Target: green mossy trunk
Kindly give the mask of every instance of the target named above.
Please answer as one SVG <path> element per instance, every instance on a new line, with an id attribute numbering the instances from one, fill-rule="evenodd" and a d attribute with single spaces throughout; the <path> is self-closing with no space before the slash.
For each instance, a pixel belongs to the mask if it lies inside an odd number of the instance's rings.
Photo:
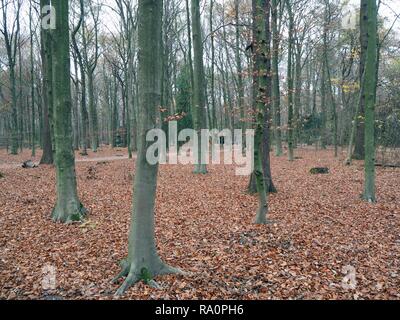
<path id="1" fill-rule="evenodd" d="M 366 65 L 367 54 L 368 46 L 368 31 L 369 25 L 368 8 L 369 0 L 360 0 L 360 55 L 359 76 L 359 80 L 362 88 L 363 75 L 365 71 Z M 365 94 L 361 88 L 361 96 L 358 102 L 359 103 L 357 116 L 356 117 L 356 122 L 355 145 L 353 155 L 352 155 L 354 159 L 359 160 L 363 160 L 365 156 L 365 124 L 366 92 Z"/>
<path id="2" fill-rule="evenodd" d="M 270 23 L 265 19 L 269 16 L 270 4 L 270 0 L 253 0 L 254 37 L 253 50 L 253 57 L 255 60 L 255 69 L 257 88 L 256 111 L 256 122 L 254 144 L 254 173 L 259 201 L 259 205 L 254 222 L 257 224 L 267 224 L 268 202 L 268 195 L 266 191 L 266 185 L 264 177 L 262 150 L 263 152 L 263 139 L 265 128 L 265 109 L 270 99 L 267 95 L 268 75 L 268 67 L 267 63 L 268 57 L 268 51 L 267 34 L 266 23 Z"/>
<path id="3" fill-rule="evenodd" d="M 289 18 L 289 34 L 288 55 L 287 78 L 288 86 L 287 84 L 288 94 L 288 154 L 288 161 L 294 161 L 294 112 L 293 108 L 294 104 L 294 99 L 293 94 L 294 88 L 293 65 L 293 56 L 294 34 L 294 20 L 290 1 L 286 1 Z"/>
<path id="4" fill-rule="evenodd" d="M 98 127 L 98 120 L 97 113 L 95 105 L 94 88 L 94 76 L 93 72 L 89 71 L 87 75 L 88 83 L 88 98 L 90 125 L 91 148 L 93 152 L 97 152 L 98 146 L 99 146 Z"/>
<path id="5" fill-rule="evenodd" d="M 88 133 L 89 127 L 89 117 L 87 109 L 86 96 L 86 77 L 82 61 L 80 64 L 81 74 L 81 116 L 82 122 L 81 120 L 82 142 L 82 150 L 81 154 L 84 155 L 88 155 L 87 150 L 90 144 L 90 138 Z"/>
<path id="6" fill-rule="evenodd" d="M 86 212 L 79 199 L 77 193 L 74 152 L 72 147 L 73 143 L 71 113 L 72 103 L 71 99 L 69 39 L 69 6 L 67 1 L 56 1 L 55 8 L 57 17 L 56 22 L 56 28 L 53 32 L 54 41 L 53 42 L 53 81 L 54 103 L 54 138 L 56 151 L 55 158 L 57 185 L 57 201 L 52 213 L 52 217 L 54 221 L 68 223 L 82 220 Z"/>
<path id="7" fill-rule="evenodd" d="M 368 42 L 366 62 L 364 84 L 363 82 L 365 97 L 365 172 L 364 195 L 364 200 L 371 202 L 376 202 L 375 189 L 375 106 L 377 82 L 377 19 L 377 6 L 375 0 L 368 0 Z"/>
<path id="8" fill-rule="evenodd" d="M 216 108 L 215 85 L 215 36 L 213 26 L 214 0 L 210 0 L 210 4 L 209 5 L 210 9 L 209 14 L 209 23 L 211 35 L 210 38 L 211 46 L 210 51 L 211 49 L 211 59 L 210 64 L 211 62 L 210 79 L 211 79 L 210 84 L 211 103 L 212 111 L 211 109 L 212 115 L 212 126 L 211 124 L 212 129 L 216 129 L 218 127 L 217 118 Z"/>
<path id="9" fill-rule="evenodd" d="M 270 127 L 271 119 L 272 95 L 272 80 L 271 49 L 271 34 L 270 23 L 269 23 L 271 14 L 270 5 L 268 1 L 265 14 L 265 53 L 262 57 L 262 64 L 266 71 L 263 74 L 263 81 L 261 82 L 263 85 L 262 92 L 264 95 L 264 127 L 262 147 L 262 161 L 265 184 L 266 189 L 268 193 L 275 193 L 277 192 L 272 179 L 270 155 L 270 151 L 271 131 Z"/>
<path id="10" fill-rule="evenodd" d="M 18 103 L 15 68 L 16 68 L 16 54 L 18 50 L 18 46 L 20 39 L 20 15 L 21 5 L 19 2 L 16 6 L 17 11 L 14 19 L 12 30 L 9 30 L 8 19 L 8 12 L 7 7 L 10 3 L 2 1 L 2 24 L 4 27 L 2 30 L 2 42 L 4 45 L 7 57 L 7 61 L 6 66 L 9 70 L 8 77 L 9 75 L 9 82 L 11 98 L 11 123 L 10 127 L 11 131 L 11 148 L 10 153 L 13 155 L 17 155 L 20 144 L 19 137 L 20 139 L 20 132 L 21 126 L 18 120 Z M 19 50 L 19 61 L 21 62 L 21 50 Z M 22 120 L 22 111 L 19 118 Z M 19 106 L 23 106 L 21 102 Z M 20 71 L 21 69 L 21 63 L 20 64 Z"/>
<path id="11" fill-rule="evenodd" d="M 33 31 L 33 23 L 32 0 L 30 0 L 29 13 L 29 21 L 30 43 L 30 61 L 31 83 L 31 106 L 32 110 L 31 119 L 31 156 L 35 158 L 36 152 L 36 141 L 35 118 L 35 81 L 34 66 L 33 37 L 34 36 Z"/>
<path id="12" fill-rule="evenodd" d="M 52 47 L 51 43 L 52 41 L 50 29 L 41 28 L 40 34 L 41 36 L 41 47 L 42 69 L 42 84 L 43 124 L 42 138 L 43 152 L 40 162 L 42 164 L 54 164 L 54 136 L 52 116 L 53 114 L 53 99 L 52 76 L 52 52 L 51 54 Z M 41 8 L 49 4 L 50 0 L 41 0 L 40 3 Z"/>
<path id="13" fill-rule="evenodd" d="M 11 130 L 12 128 L 11 137 L 11 154 L 13 155 L 17 155 L 18 153 L 19 140 L 18 125 L 17 101 L 16 88 L 15 67 L 16 66 L 10 66 L 9 80 L 11 85 L 11 100 L 12 116 L 11 114 L 12 123 Z"/>
<path id="14" fill-rule="evenodd" d="M 163 274 L 178 271 L 164 264 L 157 253 L 155 241 L 155 232 L 154 228 L 155 222 L 154 212 L 157 184 L 158 164 L 150 165 L 146 158 L 146 150 L 153 142 L 146 142 L 146 132 L 159 127 L 157 119 L 159 115 L 158 109 L 161 101 L 161 48 L 162 0 L 140 0 L 139 4 L 138 21 L 138 53 L 139 69 L 138 73 L 139 89 L 138 150 L 134 183 L 132 219 L 130 229 L 128 252 L 128 257 L 122 262 L 122 271 L 115 279 L 126 276 L 125 280 L 115 295 L 121 295 L 133 284 L 141 279 L 144 270 L 152 277 Z"/>
<path id="15" fill-rule="evenodd" d="M 279 67 L 279 57 L 280 35 L 278 29 L 278 0 L 272 0 L 272 20 L 271 24 L 273 37 L 272 66 L 272 91 L 274 123 L 275 152 L 275 156 L 282 156 L 283 153 L 282 148 L 281 125 L 280 102 L 280 90 Z"/>
<path id="16" fill-rule="evenodd" d="M 296 148 L 299 142 L 301 127 L 300 121 L 301 121 L 300 117 L 302 106 L 301 96 L 302 94 L 302 86 L 303 84 L 302 75 L 301 46 L 296 43 L 295 48 L 296 48 L 294 70 L 295 68 L 294 87 L 294 119 L 293 123 L 294 129 L 293 127 L 294 135 L 294 148 Z"/>
<path id="17" fill-rule="evenodd" d="M 80 3 L 80 17 L 79 21 L 77 25 L 72 32 L 72 36 L 71 37 L 73 46 L 79 66 L 80 71 L 81 93 L 81 136 L 82 150 L 81 155 L 87 155 L 87 149 L 89 145 L 89 140 L 88 133 L 89 123 L 87 110 L 86 103 L 86 77 L 82 54 L 78 46 L 76 36 L 79 30 L 83 28 L 84 10 L 84 4 L 83 0 L 78 3 Z"/>
<path id="18" fill-rule="evenodd" d="M 243 154 L 245 151 L 245 132 L 246 128 L 245 113 L 244 89 L 244 85 L 242 64 L 240 52 L 240 22 L 239 18 L 240 4 L 240 0 L 235 0 L 235 21 L 236 25 L 235 30 L 235 55 L 236 65 L 238 77 L 237 76 L 238 96 L 238 101 L 237 106 L 240 112 L 240 127 L 242 131 L 242 148 Z"/>
<path id="19" fill-rule="evenodd" d="M 194 128 L 197 132 L 198 138 L 198 156 L 197 163 L 195 166 L 194 173 L 199 174 L 206 174 L 207 172 L 204 156 L 201 151 L 201 129 L 205 129 L 205 117 L 206 113 L 205 104 L 205 77 L 203 61 L 203 47 L 201 31 L 200 9 L 199 0 L 191 0 L 192 31 L 194 59 L 194 77 L 193 100 L 193 110 Z"/>

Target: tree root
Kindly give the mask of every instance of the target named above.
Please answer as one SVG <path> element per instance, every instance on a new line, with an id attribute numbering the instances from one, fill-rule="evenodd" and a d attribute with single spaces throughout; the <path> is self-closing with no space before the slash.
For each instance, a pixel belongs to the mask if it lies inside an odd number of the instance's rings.
<path id="1" fill-rule="evenodd" d="M 145 280 L 141 276 L 143 268 L 140 268 L 135 265 L 131 265 L 126 261 L 121 262 L 122 268 L 121 272 L 113 279 L 113 283 L 115 283 L 122 277 L 126 276 L 126 278 L 122 284 L 118 289 L 115 294 L 115 296 L 122 296 L 126 291 L 130 287 L 141 280 Z M 153 268 L 156 270 L 151 273 L 152 278 L 153 277 L 161 275 L 173 274 L 188 275 L 178 268 L 175 268 L 163 263 L 157 268 Z M 158 289 L 163 289 L 154 279 L 148 279 L 147 284 L 153 288 Z"/>
<path id="2" fill-rule="evenodd" d="M 192 172 L 195 174 L 201 174 L 199 175 L 203 174 L 204 175 L 208 173 L 208 171 L 206 170 L 197 170 L 197 169 Z"/>
<path id="3" fill-rule="evenodd" d="M 119 274 L 112 279 L 112 283 L 115 284 L 119 281 L 118 280 L 122 278 L 127 276 L 129 273 L 130 266 L 128 262 L 126 260 L 122 260 L 120 264 L 121 266 L 121 270 Z"/>
<path id="4" fill-rule="evenodd" d="M 72 223 L 80 222 L 86 217 L 88 212 L 86 208 L 79 201 L 78 207 L 74 209 L 69 210 L 68 208 L 60 208 L 57 204 L 56 206 L 53 210 L 51 215 L 54 222 L 60 222 L 69 224 Z M 70 212 L 65 212 L 67 211 L 72 211 Z"/>
<path id="5" fill-rule="evenodd" d="M 254 220 L 254 223 L 257 224 L 264 225 L 273 224 L 276 222 L 273 220 L 271 220 L 267 218 L 266 213 L 264 208 L 261 208 L 262 212 L 260 212 L 260 208 Z"/>
<path id="6" fill-rule="evenodd" d="M 128 288 L 140 280 L 140 279 L 135 273 L 131 272 L 130 271 L 127 277 L 122 284 L 118 289 L 115 294 L 115 296 L 122 296 Z"/>
<path id="7" fill-rule="evenodd" d="M 255 224 L 266 225 L 268 225 L 276 223 L 276 221 L 265 218 L 256 217 L 256 219 L 254 221 Z"/>
<path id="8" fill-rule="evenodd" d="M 166 264 L 163 264 L 162 268 L 160 270 L 157 274 L 160 275 L 175 274 L 182 275 L 186 276 L 190 274 L 182 270 L 178 268 L 170 266 Z"/>
<path id="9" fill-rule="evenodd" d="M 371 196 L 367 196 L 363 194 L 362 196 L 361 194 L 361 197 L 363 200 L 368 202 L 369 203 L 375 203 L 377 202 L 375 197 Z"/>

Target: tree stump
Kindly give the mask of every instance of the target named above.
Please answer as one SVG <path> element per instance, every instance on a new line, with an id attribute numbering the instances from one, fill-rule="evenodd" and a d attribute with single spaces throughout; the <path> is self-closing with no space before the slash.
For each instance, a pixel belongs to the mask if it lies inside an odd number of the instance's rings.
<path id="1" fill-rule="evenodd" d="M 310 169 L 310 173 L 313 174 L 328 174 L 329 172 L 329 168 L 325 167 L 317 167 Z"/>
<path id="2" fill-rule="evenodd" d="M 23 161 L 22 168 L 28 169 L 32 168 L 36 168 L 38 166 L 32 162 L 34 161 L 29 160 L 24 162 Z"/>

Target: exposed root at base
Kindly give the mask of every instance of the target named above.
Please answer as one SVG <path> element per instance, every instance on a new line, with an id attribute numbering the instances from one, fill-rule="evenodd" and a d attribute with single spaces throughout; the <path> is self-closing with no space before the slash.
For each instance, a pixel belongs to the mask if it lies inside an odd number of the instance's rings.
<path id="1" fill-rule="evenodd" d="M 80 203 L 79 202 L 78 208 L 72 209 L 60 208 L 60 207 L 56 205 L 56 206 L 53 210 L 51 215 L 54 222 L 60 222 L 69 224 L 70 223 L 74 223 L 83 221 L 85 217 L 86 217 L 88 212 L 86 208 Z"/>
<path id="2" fill-rule="evenodd" d="M 257 224 L 263 225 L 267 225 L 277 223 L 273 220 L 265 219 L 255 219 L 254 223 Z"/>
<path id="3" fill-rule="evenodd" d="M 122 284 L 118 289 L 115 294 L 115 296 L 122 296 L 128 288 L 141 280 L 145 280 L 147 284 L 153 288 L 158 289 L 162 289 L 160 285 L 153 279 L 143 279 L 142 276 L 143 272 L 143 268 L 139 268 L 135 266 L 129 267 L 128 262 L 123 262 L 122 269 L 120 273 L 113 279 L 113 283 L 114 283 L 126 275 L 126 278 Z M 153 277 L 161 275 L 172 274 L 176 274 L 185 275 L 186 273 L 181 270 L 177 268 L 172 267 L 166 264 L 162 264 L 159 268 L 156 268 L 157 271 L 153 272 L 151 275 Z"/>
<path id="4" fill-rule="evenodd" d="M 193 174 L 203 174 L 204 175 L 208 173 L 208 171 L 206 170 L 195 170 L 194 169 Z"/>
<path id="5" fill-rule="evenodd" d="M 362 195 L 362 197 L 361 197 L 363 200 L 368 202 L 369 203 L 375 203 L 377 202 L 375 198 L 371 196 L 368 196 Z"/>

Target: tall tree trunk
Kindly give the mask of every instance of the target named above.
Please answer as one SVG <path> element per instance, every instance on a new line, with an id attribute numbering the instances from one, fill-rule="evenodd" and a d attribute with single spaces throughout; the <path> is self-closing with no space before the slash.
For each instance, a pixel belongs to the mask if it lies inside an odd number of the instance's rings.
<path id="1" fill-rule="evenodd" d="M 87 72 L 88 86 L 88 98 L 89 112 L 89 116 L 90 122 L 89 122 L 91 142 L 91 147 L 93 151 L 93 152 L 97 152 L 98 147 L 99 143 L 98 130 L 98 122 L 97 111 L 95 106 L 94 87 L 94 71 L 91 70 Z"/>
<path id="2" fill-rule="evenodd" d="M 300 121 L 301 109 L 302 105 L 301 104 L 302 82 L 302 76 L 301 53 L 301 49 L 299 44 L 296 44 L 295 63 L 294 70 L 295 68 L 295 77 L 294 84 L 295 82 L 294 93 L 294 119 L 293 123 L 294 127 L 293 129 L 294 133 L 294 148 L 296 148 L 299 141 L 300 129 Z"/>
<path id="3" fill-rule="evenodd" d="M 34 38 L 32 23 L 33 23 L 32 6 L 32 0 L 30 0 L 29 9 L 29 20 L 30 42 L 30 62 L 31 70 L 30 68 L 31 76 L 31 108 L 32 112 L 31 123 L 31 151 L 32 157 L 34 157 L 36 153 L 36 148 L 35 150 L 36 145 L 35 124 L 35 89 L 34 84 L 35 78 L 34 71 L 34 67 L 33 44 L 33 36 Z"/>
<path id="4" fill-rule="evenodd" d="M 334 156 L 337 157 L 338 155 L 338 139 L 337 135 L 338 135 L 337 129 L 338 125 L 337 116 L 336 103 L 334 95 L 331 77 L 328 60 L 327 59 L 327 55 L 326 53 L 327 72 L 327 77 L 329 89 L 329 94 L 331 106 L 332 119 L 333 123 L 333 136 L 334 152 Z"/>
<path id="5" fill-rule="evenodd" d="M 86 92 L 86 75 L 84 70 L 84 66 L 82 62 L 79 62 L 80 67 L 81 79 L 81 121 L 82 143 L 82 150 L 81 154 L 84 155 L 88 155 L 87 150 L 90 144 L 90 138 L 88 133 L 89 127 L 89 118 L 87 109 Z"/>
<path id="6" fill-rule="evenodd" d="M 191 24 L 190 9 L 189 0 L 185 0 L 186 10 L 187 30 L 188 46 L 188 50 L 187 52 L 189 65 L 190 79 L 191 84 L 190 89 L 190 94 L 191 100 L 190 98 L 191 103 L 190 108 L 193 118 L 195 116 L 194 113 L 194 71 L 192 53 L 192 29 Z"/>
<path id="7" fill-rule="evenodd" d="M 205 157 L 201 149 L 201 129 L 204 129 L 205 123 L 205 77 L 203 61 L 203 47 L 201 30 L 200 9 L 199 0 L 191 0 L 192 31 L 194 59 L 194 75 L 193 104 L 194 127 L 197 132 L 198 140 L 198 146 L 196 163 L 194 173 L 201 174 L 206 174 L 207 170 L 204 157 Z"/>
<path id="8" fill-rule="evenodd" d="M 237 75 L 238 83 L 238 103 L 237 105 L 239 109 L 240 113 L 240 127 L 242 131 L 242 151 L 245 152 L 245 132 L 246 128 L 245 115 L 244 90 L 243 76 L 242 71 L 242 64 L 240 52 L 240 38 L 239 13 L 240 5 L 239 7 L 240 0 L 235 0 L 235 22 L 236 26 L 235 31 L 235 38 L 236 42 L 235 49 L 235 54 L 236 66 L 238 77 Z"/>
<path id="9" fill-rule="evenodd" d="M 139 75 L 139 136 L 138 153 L 134 183 L 133 208 L 129 239 L 128 256 L 122 264 L 122 271 L 115 279 L 126 276 L 125 280 L 115 295 L 122 295 L 130 286 L 144 277 L 150 278 L 159 275 L 178 271 L 163 263 L 156 251 L 154 226 L 154 211 L 156 192 L 158 168 L 158 164 L 149 164 L 146 158 L 146 150 L 152 144 L 146 140 L 146 133 L 150 130 L 158 127 L 156 117 L 160 103 L 160 94 L 161 66 L 160 62 L 161 52 L 162 0 L 140 0 L 138 17 Z"/>
<path id="10" fill-rule="evenodd" d="M 210 125 L 212 129 L 216 129 L 218 127 L 217 122 L 216 109 L 215 88 L 215 36 L 213 28 L 213 17 L 214 1 L 216 0 L 210 0 L 210 4 L 209 21 L 211 36 L 211 67 L 210 76 L 211 80 L 210 87 L 211 94 L 212 122 Z"/>
<path id="11" fill-rule="evenodd" d="M 331 69 L 329 63 L 329 54 L 328 56 L 329 47 L 327 39 L 327 31 L 324 32 L 323 47 L 324 45 L 323 54 L 323 58 L 325 63 L 327 80 L 329 97 L 331 108 L 331 118 L 333 122 L 333 136 L 334 152 L 334 156 L 337 157 L 338 153 L 337 129 L 337 116 L 336 103 L 334 95 L 333 90 L 331 75 Z M 327 2 L 325 12 L 325 30 L 327 30 L 327 25 L 329 25 L 331 21 L 331 16 L 329 4 Z"/>
<path id="12" fill-rule="evenodd" d="M 18 59 L 19 63 L 18 68 L 18 88 L 17 103 L 19 111 L 19 144 L 20 150 L 22 153 L 24 146 L 24 140 L 25 136 L 24 131 L 25 126 L 24 125 L 24 118 L 25 114 L 24 105 L 25 103 L 23 94 L 23 90 L 22 81 L 23 83 L 22 74 L 22 67 L 23 63 L 22 58 L 22 43 L 20 38 L 19 37 L 18 50 Z M 20 22 L 18 18 L 17 23 L 19 26 Z"/>
<path id="13" fill-rule="evenodd" d="M 273 113 L 274 117 L 274 127 L 275 149 L 275 155 L 280 156 L 283 154 L 282 149 L 281 126 L 280 101 L 280 90 L 279 67 L 279 57 L 280 35 L 278 29 L 278 0 L 272 0 L 272 20 L 271 24 L 273 36 L 272 66 L 272 77 L 273 75 L 272 84 Z"/>
<path id="14" fill-rule="evenodd" d="M 270 9 L 270 0 L 253 0 L 253 19 L 255 22 L 253 46 L 253 55 L 256 62 L 256 71 L 255 69 L 258 91 L 257 89 L 256 112 L 256 125 L 254 145 L 254 173 L 256 181 L 259 203 L 258 210 L 255 219 L 255 223 L 259 224 L 263 224 L 267 223 L 268 203 L 268 196 L 265 183 L 262 156 L 262 147 L 264 131 L 265 121 L 264 115 L 267 102 L 269 98 L 267 95 L 267 71 L 268 67 L 265 62 L 268 60 L 266 25 L 270 21 L 266 21 L 266 16 L 269 17 L 267 13 Z"/>
<path id="15" fill-rule="evenodd" d="M 291 2 L 288 0 L 286 1 L 289 18 L 289 33 L 288 56 L 287 75 L 287 79 L 288 85 L 287 83 L 288 95 L 288 124 L 287 128 L 288 140 L 288 160 L 293 162 L 294 158 L 294 130 L 293 107 L 293 93 L 294 89 L 293 68 L 293 56 L 294 34 L 294 21 Z"/>
<path id="16" fill-rule="evenodd" d="M 73 137 L 74 141 L 73 146 L 74 150 L 79 150 L 79 130 L 80 126 L 79 121 L 79 106 L 80 102 L 79 97 L 79 90 L 78 63 L 77 58 L 75 53 L 74 55 L 74 70 L 76 77 L 77 78 L 73 81 L 74 83 L 74 97 L 72 113 L 73 123 L 73 133 L 74 133 Z"/>
<path id="17" fill-rule="evenodd" d="M 85 216 L 86 212 L 79 199 L 77 193 L 77 188 L 74 153 L 72 148 L 73 140 L 72 133 L 71 110 L 72 103 L 71 98 L 70 71 L 70 63 L 69 18 L 69 5 L 67 1 L 58 1 L 54 4 L 56 12 L 56 28 L 53 32 L 54 39 L 53 44 L 53 73 L 54 107 L 54 133 L 56 150 L 55 157 L 57 188 L 57 201 L 52 213 L 52 220 L 66 223 L 80 220 Z"/>
<path id="18" fill-rule="evenodd" d="M 376 202 L 375 189 L 375 106 L 377 82 L 377 33 L 377 6 L 375 0 L 368 0 L 368 41 L 364 81 L 363 85 L 365 89 L 363 92 L 365 93 L 365 172 L 364 195 L 364 199 L 370 202 Z"/>
<path id="19" fill-rule="evenodd" d="M 357 118 L 359 113 L 360 101 L 362 98 L 362 93 L 365 73 L 362 77 L 361 86 L 359 90 L 358 96 L 355 113 L 351 128 L 351 129 L 348 148 L 347 155 L 345 162 L 346 165 L 350 165 L 352 163 L 353 155 L 353 151 L 354 141 L 356 133 L 357 127 Z"/>
<path id="20" fill-rule="evenodd" d="M 264 96 L 264 102 L 265 106 L 264 115 L 264 123 L 263 142 L 262 146 L 263 156 L 262 155 L 263 163 L 263 169 L 265 184 L 267 192 L 273 193 L 277 192 L 273 182 L 271 170 L 270 154 L 271 134 L 270 124 L 271 120 L 272 92 L 272 77 L 271 73 L 272 69 L 271 62 L 271 35 L 270 22 L 271 12 L 270 1 L 266 2 L 265 17 L 265 55 L 262 57 L 263 59 L 262 63 L 265 68 L 266 72 L 262 75 L 263 79 L 264 88 L 262 88 L 263 92 L 265 91 Z"/>
<path id="21" fill-rule="evenodd" d="M 4 37 L 4 44 L 6 48 L 8 68 L 9 70 L 9 78 L 11 98 L 11 154 L 14 155 L 18 154 L 20 127 L 18 120 L 18 99 L 16 91 L 16 77 L 15 73 L 16 61 L 16 55 L 18 48 L 20 36 L 20 22 L 19 24 L 21 4 L 22 3 L 18 2 L 16 15 L 11 32 L 8 28 L 8 13 L 7 9 L 10 2 L 3 0 L 1 1 L 2 19 L 2 25 L 3 29 L 1 30 Z"/>
<path id="22" fill-rule="evenodd" d="M 112 148 L 116 147 L 117 145 L 117 131 L 119 126 L 118 107 L 118 82 L 116 74 L 117 71 L 114 68 L 113 73 L 113 78 L 114 80 L 112 100 L 111 117 L 111 144 Z"/>
<path id="23" fill-rule="evenodd" d="M 362 76 L 366 67 L 366 63 L 368 43 L 368 33 L 369 21 L 368 10 L 369 0 L 360 0 L 360 40 L 361 48 L 360 55 L 359 80 L 362 87 Z M 358 113 L 355 120 L 357 126 L 355 138 L 355 146 L 353 154 L 353 158 L 357 160 L 362 160 L 365 156 L 365 143 L 364 139 L 365 135 L 364 129 L 366 96 L 367 93 L 361 90 L 361 99 L 357 102 L 359 102 Z"/>
<path id="24" fill-rule="evenodd" d="M 11 140 L 11 154 L 13 155 L 17 155 L 18 153 L 19 138 L 18 127 L 18 121 L 17 102 L 16 85 L 15 66 L 10 65 L 9 79 L 11 86 L 11 92 L 12 114 L 12 122 L 11 129 L 12 127 Z"/>
<path id="25" fill-rule="evenodd" d="M 71 36 L 73 46 L 77 59 L 79 65 L 81 82 L 81 128 L 82 150 L 81 155 L 87 155 L 87 149 L 89 145 L 89 138 L 88 134 L 89 122 L 86 104 L 86 77 L 84 65 L 83 58 L 78 46 L 76 39 L 76 35 L 81 27 L 83 23 L 84 15 L 84 4 L 83 0 L 80 0 L 80 17 L 79 21 L 77 25 L 74 29 Z"/>
<path id="26" fill-rule="evenodd" d="M 325 4 L 323 33 L 322 38 L 323 36 L 323 49 L 322 47 L 323 52 L 321 82 L 321 90 L 320 94 L 321 98 L 321 121 L 320 134 L 321 148 L 326 150 L 327 140 L 327 114 L 328 110 L 327 106 L 326 87 L 326 76 L 328 67 L 326 62 L 325 55 L 327 49 L 327 45 L 328 21 L 327 22 L 328 16 L 328 8 L 329 2 Z"/>
<path id="27" fill-rule="evenodd" d="M 53 99 L 52 76 L 52 63 L 51 56 L 52 44 L 51 35 L 49 29 L 41 28 L 41 49 L 42 71 L 42 94 L 43 126 L 42 137 L 43 151 L 40 164 L 53 164 L 53 129 L 53 123 L 52 119 L 53 109 Z M 42 8 L 51 2 L 48 0 L 40 0 L 40 7 Z"/>

